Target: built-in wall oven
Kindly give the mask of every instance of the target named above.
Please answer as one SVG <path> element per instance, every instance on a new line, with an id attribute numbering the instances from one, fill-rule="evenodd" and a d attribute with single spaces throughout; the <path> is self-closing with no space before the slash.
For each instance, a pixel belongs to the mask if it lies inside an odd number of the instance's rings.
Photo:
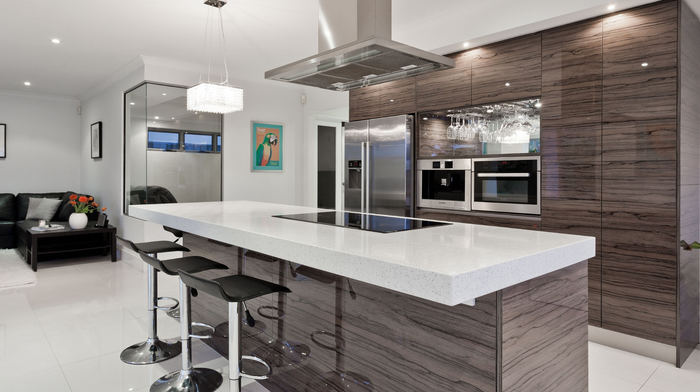
<path id="1" fill-rule="evenodd" d="M 489 211 L 541 215 L 541 166 L 539 157 L 502 158 L 474 158 L 472 165 L 472 199 L 471 208 L 475 211 Z"/>
<path id="2" fill-rule="evenodd" d="M 418 160 L 417 165 L 417 179 L 418 199 L 417 206 L 421 207 L 468 211 L 470 210 L 471 171 L 471 159 L 455 159 L 453 160 Z"/>

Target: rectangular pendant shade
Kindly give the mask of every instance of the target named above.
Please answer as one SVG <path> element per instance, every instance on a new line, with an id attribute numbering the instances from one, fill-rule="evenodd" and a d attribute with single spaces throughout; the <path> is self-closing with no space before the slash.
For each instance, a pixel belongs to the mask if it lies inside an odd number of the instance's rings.
<path id="1" fill-rule="evenodd" d="M 244 94 L 242 88 L 232 86 L 203 82 L 187 89 L 187 110 L 193 111 L 220 114 L 224 114 L 243 110 L 243 98 Z"/>

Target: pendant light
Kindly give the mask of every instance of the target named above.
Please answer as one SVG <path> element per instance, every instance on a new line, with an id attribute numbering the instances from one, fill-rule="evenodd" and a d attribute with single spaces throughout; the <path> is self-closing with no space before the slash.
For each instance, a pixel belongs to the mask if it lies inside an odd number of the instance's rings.
<path id="1" fill-rule="evenodd" d="M 203 72 L 200 72 L 200 82 L 187 90 L 187 110 L 191 111 L 224 114 L 243 110 L 243 88 L 228 85 L 228 72 L 226 60 L 225 41 L 221 8 L 228 3 L 224 0 L 206 0 L 204 4 L 212 7 L 217 8 L 219 16 L 219 50 L 223 60 L 224 73 L 222 76 L 222 81 L 218 83 L 211 82 L 211 69 L 212 35 L 214 16 L 211 8 L 208 15 L 204 49 L 206 50 L 207 42 L 207 34 L 209 37 L 209 56 L 207 75 L 207 80 L 203 82 Z"/>

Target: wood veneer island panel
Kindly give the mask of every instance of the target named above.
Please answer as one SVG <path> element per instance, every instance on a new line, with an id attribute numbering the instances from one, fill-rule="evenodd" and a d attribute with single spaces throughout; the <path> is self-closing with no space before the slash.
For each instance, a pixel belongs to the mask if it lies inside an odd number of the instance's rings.
<path id="1" fill-rule="evenodd" d="M 360 381 L 365 391 L 485 391 L 588 391 L 587 352 L 587 261 L 478 298 L 475 306 L 460 305 L 451 307 L 265 255 L 186 234 L 185 243 L 195 255 L 204 256 L 226 264 L 231 270 L 203 272 L 204 276 L 213 277 L 242 273 L 286 285 L 292 290 L 292 294 L 267 296 L 246 303 L 259 322 L 254 329 L 244 324 L 243 352 L 264 357 L 276 365 L 272 378 L 260 383 L 271 391 L 341 391 L 341 387 L 321 381 L 343 374 Z M 192 299 L 193 320 L 219 326 L 215 338 L 205 342 L 224 356 L 228 355 L 227 339 L 223 335 L 227 330 L 227 304 L 204 293 Z M 292 357 L 290 347 L 296 348 L 302 362 L 291 365 L 279 351 L 271 350 L 269 342 L 287 341 L 287 357 Z M 283 318 L 273 319 L 259 316 L 275 316 L 282 310 Z"/>

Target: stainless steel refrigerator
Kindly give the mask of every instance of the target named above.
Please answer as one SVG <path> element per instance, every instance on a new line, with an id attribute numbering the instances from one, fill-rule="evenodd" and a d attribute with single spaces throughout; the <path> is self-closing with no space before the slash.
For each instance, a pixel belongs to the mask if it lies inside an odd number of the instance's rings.
<path id="1" fill-rule="evenodd" d="M 348 211 L 401 216 L 411 216 L 413 203 L 412 147 L 413 115 L 400 115 L 391 117 L 346 123 L 344 127 L 344 210 Z"/>

